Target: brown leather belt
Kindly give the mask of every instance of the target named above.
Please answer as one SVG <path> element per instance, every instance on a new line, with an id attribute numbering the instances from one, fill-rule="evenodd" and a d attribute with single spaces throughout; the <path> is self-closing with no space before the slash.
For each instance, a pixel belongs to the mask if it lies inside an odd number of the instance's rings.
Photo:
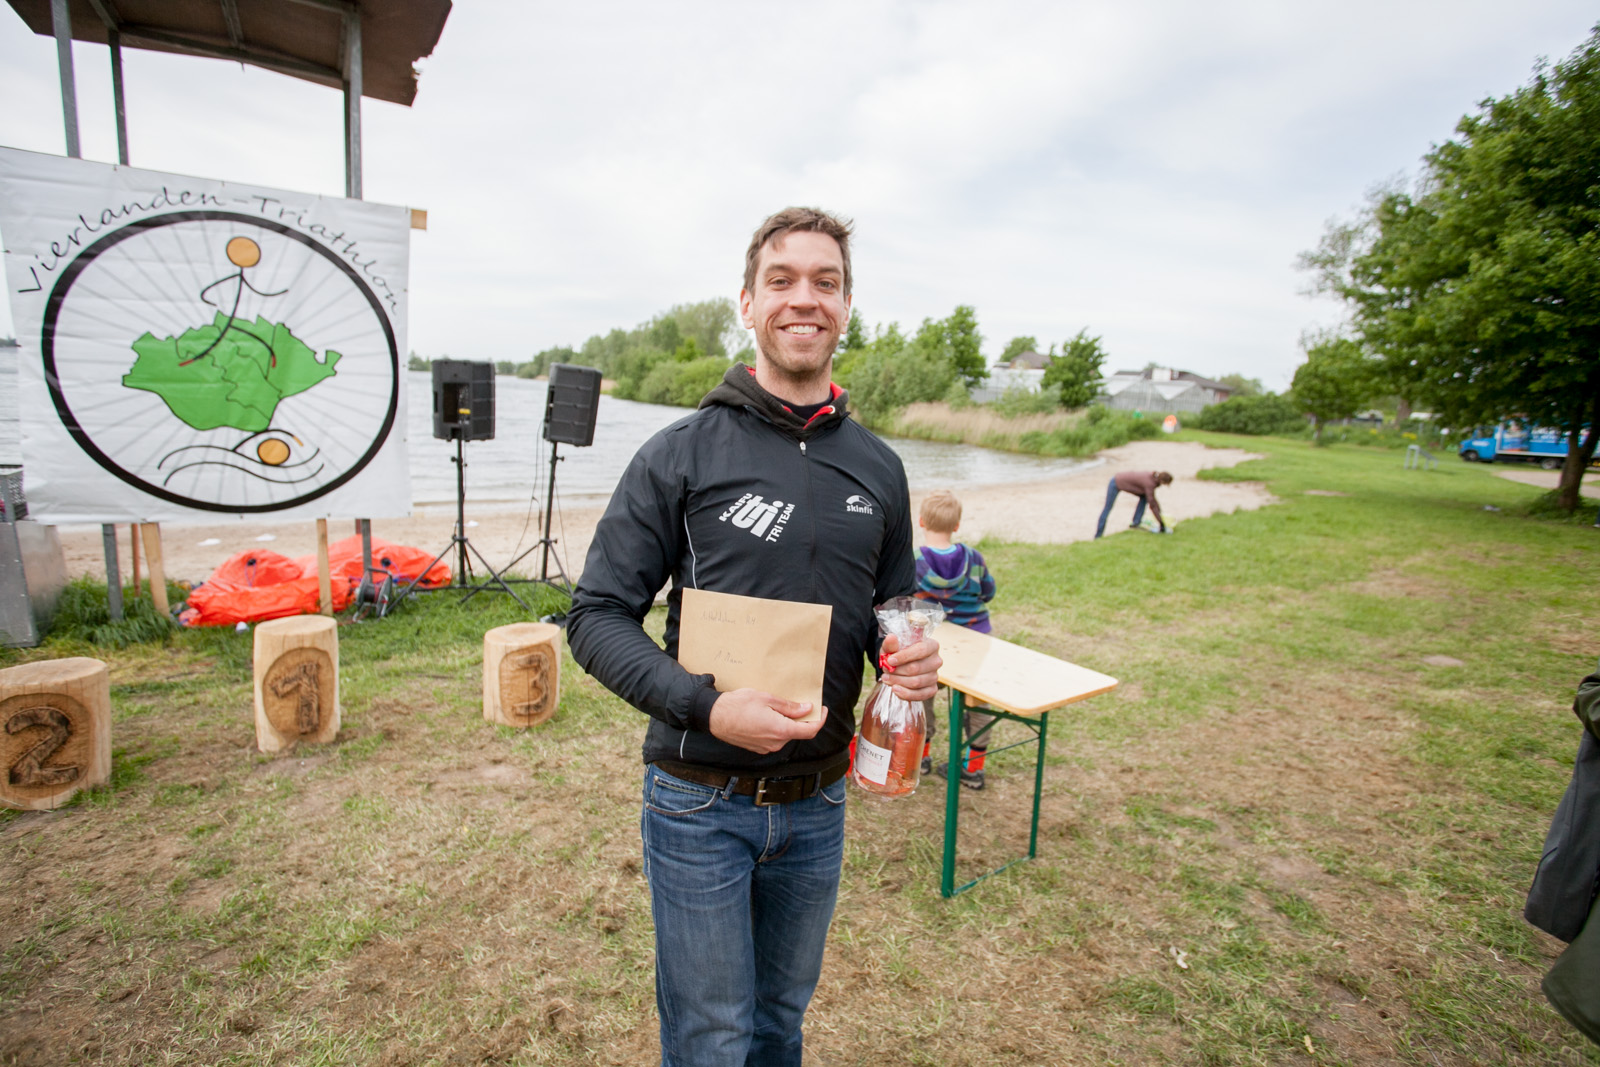
<path id="1" fill-rule="evenodd" d="M 762 777 L 733 775 L 723 771 L 665 760 L 657 760 L 654 765 L 664 772 L 680 779 L 734 794 L 752 796 L 756 806 L 780 805 L 808 798 L 842 778 L 849 766 L 848 754 L 841 754 L 838 762 L 822 771 L 809 774 Z"/>

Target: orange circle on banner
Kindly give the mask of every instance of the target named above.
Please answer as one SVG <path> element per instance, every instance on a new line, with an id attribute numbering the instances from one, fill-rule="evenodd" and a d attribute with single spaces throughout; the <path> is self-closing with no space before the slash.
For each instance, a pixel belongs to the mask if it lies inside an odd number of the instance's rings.
<path id="1" fill-rule="evenodd" d="M 230 239 L 226 246 L 227 257 L 233 263 L 242 268 L 252 267 L 259 263 L 261 256 L 261 252 L 259 244 L 250 238 L 241 236 Z"/>
<path id="2" fill-rule="evenodd" d="M 275 466 L 280 465 L 288 459 L 290 454 L 289 446 L 283 441 L 275 438 L 267 438 L 260 443 L 257 448 L 258 458 L 265 464 Z"/>

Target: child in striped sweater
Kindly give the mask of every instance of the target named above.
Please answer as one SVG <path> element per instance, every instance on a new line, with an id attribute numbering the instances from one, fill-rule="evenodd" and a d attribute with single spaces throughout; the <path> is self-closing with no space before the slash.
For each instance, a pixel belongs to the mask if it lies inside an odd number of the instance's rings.
<path id="1" fill-rule="evenodd" d="M 985 633 L 991 632 L 987 603 L 995 596 L 995 582 L 978 550 L 952 540 L 959 527 L 962 514 L 962 503 L 948 490 L 935 490 L 922 501 L 919 518 L 925 542 L 916 559 L 917 596 L 940 604 L 947 622 Z M 960 777 L 961 785 L 974 789 L 984 788 L 984 765 L 988 744 L 987 732 L 972 747 Z M 997 720 L 969 705 L 965 717 L 965 730 L 968 738 Z M 933 731 L 930 727 L 929 742 L 925 749 L 923 770 L 945 775 L 946 764 L 931 768 L 931 744 Z"/>

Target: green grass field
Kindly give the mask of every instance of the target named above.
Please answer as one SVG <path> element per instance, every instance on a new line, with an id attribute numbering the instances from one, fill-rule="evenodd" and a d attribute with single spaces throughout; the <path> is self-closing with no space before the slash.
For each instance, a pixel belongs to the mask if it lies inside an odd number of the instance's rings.
<path id="1" fill-rule="evenodd" d="M 1186 433 L 1185 438 L 1254 449 L 1268 458 L 1206 476 L 1263 482 L 1277 505 L 1184 523 L 1168 538 L 1134 532 L 1067 546 L 984 543 L 997 580 L 996 634 L 1119 677 L 1119 690 L 1053 715 L 1039 855 L 949 902 L 937 895 L 943 782 L 893 804 L 852 796 L 840 903 L 806 1037 L 820 1064 L 1600 1064 L 1600 1055 L 1544 1004 L 1537 981 L 1561 946 L 1521 920 L 1522 899 L 1579 739 L 1571 695 L 1600 653 L 1600 529 L 1540 516 L 1540 491 L 1447 458 L 1432 472 L 1404 471 L 1394 451 Z M 95 655 L 112 665 L 115 755 L 113 781 L 56 813 L 0 813 L 0 1064 L 650 1064 L 656 1057 L 649 907 L 637 857 L 640 717 L 564 661 L 561 712 L 546 726 L 522 732 L 485 725 L 480 710 L 481 632 L 521 614 L 483 595 L 463 609 L 437 595 L 388 619 L 340 628 L 343 729 L 335 744 L 272 759 L 253 750 L 249 636 L 193 631 L 115 649 L 58 637 L 39 650 L 0 652 L 0 666 L 40 657 Z M 988 790 L 962 796 L 962 880 L 1025 851 L 1032 758 L 1023 749 L 991 759 Z"/>

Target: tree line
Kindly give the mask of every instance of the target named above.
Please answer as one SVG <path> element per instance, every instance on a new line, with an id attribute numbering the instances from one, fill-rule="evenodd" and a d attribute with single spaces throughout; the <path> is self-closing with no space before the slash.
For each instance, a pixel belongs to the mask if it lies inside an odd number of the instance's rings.
<path id="1" fill-rule="evenodd" d="M 615 383 L 611 394 L 623 399 L 682 406 L 693 406 L 718 383 L 732 362 L 754 363 L 754 354 L 731 299 L 721 298 L 673 306 L 630 330 L 617 329 L 589 337 L 580 347 L 560 346 L 545 349 L 526 362 L 498 361 L 497 373 L 529 378 L 546 376 L 552 363 L 569 363 L 595 367 Z M 927 318 L 910 334 L 893 322 L 869 329 L 860 311 L 853 311 L 835 359 L 834 379 L 851 394 L 851 407 L 869 425 L 908 405 L 923 401 L 969 402 L 970 391 L 989 377 L 975 307 L 962 304 L 943 319 Z M 1100 339 L 1083 330 L 1063 344 L 1063 352 L 1047 368 L 1042 388 L 1045 401 L 1052 407 L 1079 408 L 1090 403 L 1098 388 L 1106 354 Z M 413 352 L 407 367 L 426 371 L 429 361 Z"/>

